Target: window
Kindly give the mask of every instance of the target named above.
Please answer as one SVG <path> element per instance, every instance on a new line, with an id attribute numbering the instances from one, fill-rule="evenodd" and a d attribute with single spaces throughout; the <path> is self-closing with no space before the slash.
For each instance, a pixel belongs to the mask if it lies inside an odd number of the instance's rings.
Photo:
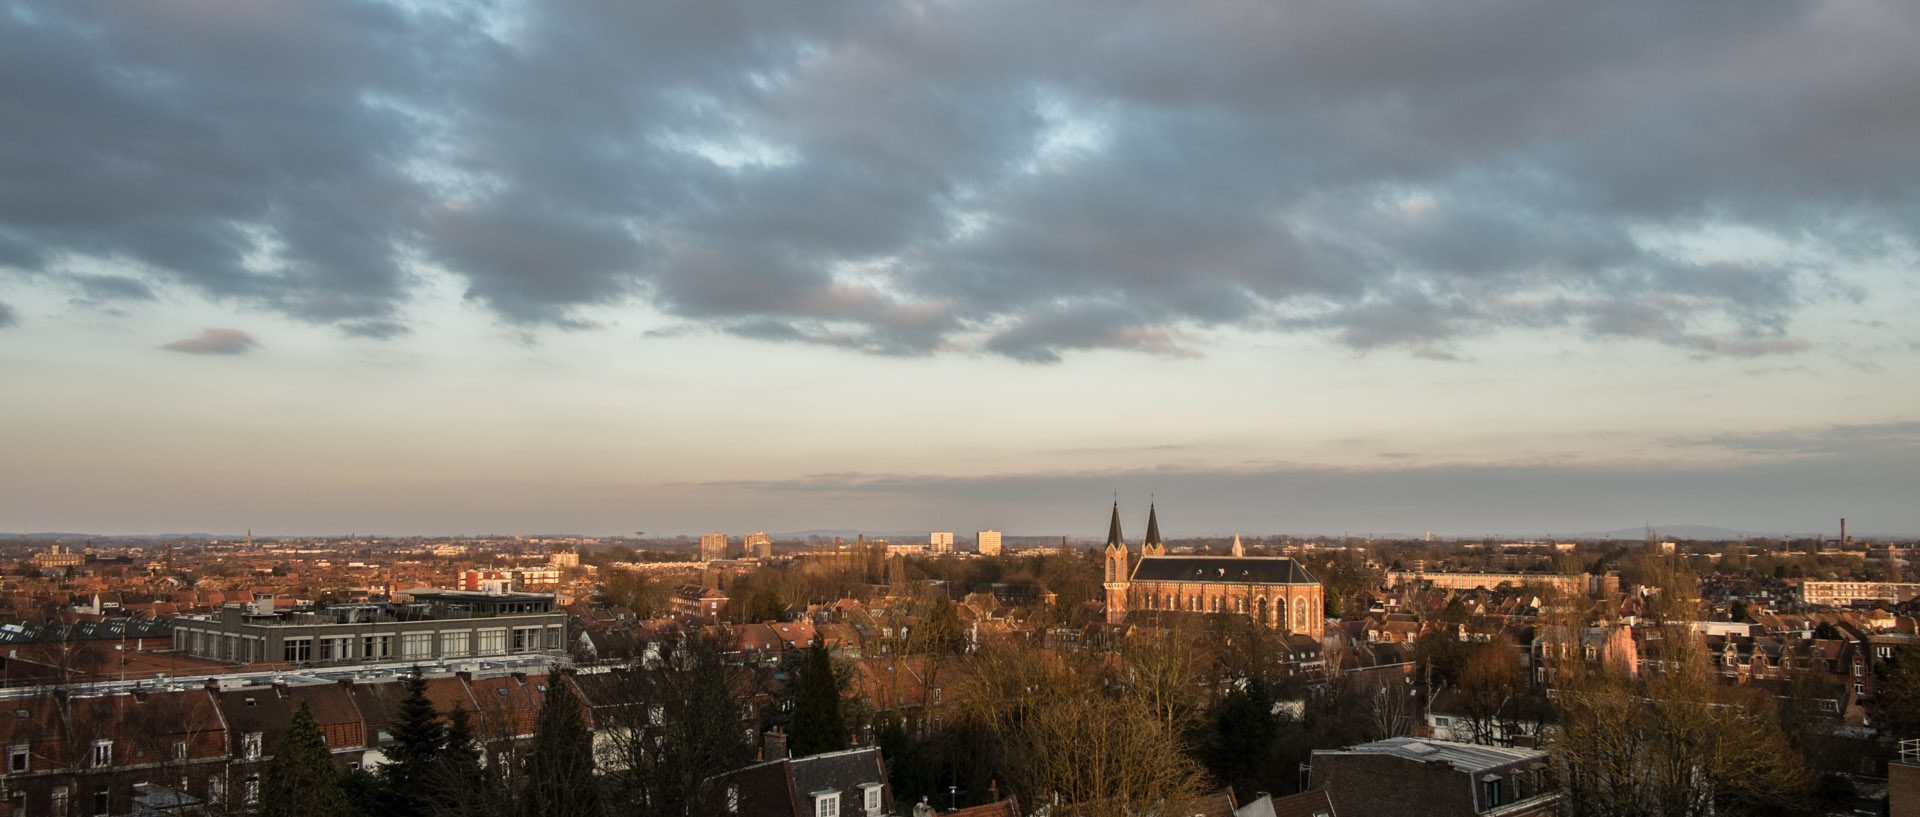
<path id="1" fill-rule="evenodd" d="M 51 793 L 52 814 L 58 817 L 65 817 L 68 813 L 69 789 L 65 786 L 56 786 Z"/>
<path id="2" fill-rule="evenodd" d="M 175 741 L 171 747 L 171 758 L 175 761 L 183 761 L 187 759 L 188 749 L 188 744 L 184 741 Z"/>
<path id="3" fill-rule="evenodd" d="M 839 795 L 838 791 L 814 793 L 814 817 L 839 817 Z"/>
<path id="4" fill-rule="evenodd" d="M 442 656 L 455 657 L 466 656 L 470 649 L 470 633 L 466 631 L 442 632 Z"/>
<path id="5" fill-rule="evenodd" d="M 312 660 L 313 652 L 313 639 L 308 637 L 288 638 L 283 640 L 283 660 L 290 663 L 307 662 Z"/>
<path id="6" fill-rule="evenodd" d="M 433 657 L 433 649 L 434 633 L 427 632 L 411 633 L 402 635 L 402 656 L 408 659 Z"/>
<path id="7" fill-rule="evenodd" d="M 207 779 L 207 798 L 210 804 L 224 804 L 226 797 L 226 779 L 222 774 L 216 773 Z"/>
<path id="8" fill-rule="evenodd" d="M 507 641 L 507 631 L 502 629 L 477 630 L 477 647 L 476 654 L 481 655 L 499 655 L 506 653 Z"/>
<path id="9" fill-rule="evenodd" d="M 878 814 L 882 806 L 882 787 L 878 784 L 868 784 L 864 789 L 864 809 L 869 815 Z"/>
<path id="10" fill-rule="evenodd" d="M 243 760 L 256 761 L 260 759 L 262 750 L 262 733 L 257 732 L 243 734 L 241 755 Z"/>
<path id="11" fill-rule="evenodd" d="M 562 643 L 564 639 L 564 633 L 562 628 L 558 627 L 549 627 L 546 633 L 546 649 L 550 651 L 557 651 L 562 649 Z"/>
<path id="12" fill-rule="evenodd" d="M 739 812 L 740 800 L 740 792 L 738 784 L 728 786 L 726 794 L 727 813 L 734 814 Z"/>
<path id="13" fill-rule="evenodd" d="M 543 649 L 541 628 L 534 627 L 530 628 L 512 628 L 512 653 L 534 652 Z"/>
<path id="14" fill-rule="evenodd" d="M 92 745 L 92 766 L 97 767 L 103 767 L 111 765 L 112 759 L 112 740 L 95 740 Z"/>
<path id="15" fill-rule="evenodd" d="M 362 637 L 362 658 L 387 658 L 392 656 L 393 636 L 389 635 L 370 635 Z"/>
<path id="16" fill-rule="evenodd" d="M 244 780 L 242 793 L 244 806 L 252 807 L 257 806 L 259 801 L 260 787 L 260 779 L 255 775 Z"/>
<path id="17" fill-rule="evenodd" d="M 942 701 L 942 690 L 938 687 L 933 687 L 931 690 L 931 702 L 936 705 L 940 704 Z"/>
<path id="18" fill-rule="evenodd" d="M 106 817 L 110 814 L 109 801 L 109 793 L 107 789 L 103 788 L 98 788 L 93 793 L 93 814 L 97 817 Z"/>
<path id="19" fill-rule="evenodd" d="M 1495 807 L 1501 804 L 1501 789 L 1500 782 L 1497 778 L 1484 780 L 1483 785 L 1485 794 L 1486 804 L 1489 808 Z"/>
<path id="20" fill-rule="evenodd" d="M 1449 726 L 1449 718 L 1445 716 L 1434 716 L 1434 723 L 1436 727 L 1445 727 Z"/>

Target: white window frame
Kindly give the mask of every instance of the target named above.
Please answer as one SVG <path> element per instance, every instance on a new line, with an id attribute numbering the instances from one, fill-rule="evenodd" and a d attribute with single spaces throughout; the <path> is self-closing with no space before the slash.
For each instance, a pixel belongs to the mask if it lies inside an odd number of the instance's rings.
<path id="1" fill-rule="evenodd" d="M 449 630 L 440 632 L 441 653 L 443 657 L 465 657 L 471 653 L 473 639 L 469 630 Z"/>
<path id="2" fill-rule="evenodd" d="M 91 761 L 91 766 L 97 768 L 108 767 L 112 765 L 112 741 L 108 739 L 100 739 L 92 742 Z"/>
<path id="3" fill-rule="evenodd" d="M 812 795 L 814 808 L 812 817 L 840 817 L 839 807 L 840 801 L 838 790 L 828 792 L 817 792 Z"/>
<path id="4" fill-rule="evenodd" d="M 23 773 L 31 770 L 31 752 L 29 743 L 17 743 L 10 746 L 8 773 Z"/>
<path id="5" fill-rule="evenodd" d="M 875 815 L 879 814 L 883 805 L 883 788 L 880 784 L 874 783 L 863 786 L 863 803 L 865 812 L 869 815 Z"/>
<path id="6" fill-rule="evenodd" d="M 258 761 L 262 755 L 263 733 L 259 732 L 249 732 L 242 735 L 242 759 L 246 761 Z"/>

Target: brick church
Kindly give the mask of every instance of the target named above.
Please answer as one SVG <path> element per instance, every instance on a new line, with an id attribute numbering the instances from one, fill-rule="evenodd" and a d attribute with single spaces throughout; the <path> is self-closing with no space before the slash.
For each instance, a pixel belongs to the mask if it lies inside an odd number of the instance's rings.
<path id="1" fill-rule="evenodd" d="M 1109 623 L 1120 623 L 1130 611 L 1168 611 L 1251 615 L 1273 629 L 1320 639 L 1325 623 L 1323 586 L 1291 557 L 1246 557 L 1237 536 L 1230 556 L 1169 556 L 1160 535 L 1156 509 L 1150 506 L 1146 535 L 1138 559 L 1133 558 L 1122 533 L 1117 501 L 1113 510 L 1104 558 L 1104 586 L 1106 593 L 1106 618 Z"/>

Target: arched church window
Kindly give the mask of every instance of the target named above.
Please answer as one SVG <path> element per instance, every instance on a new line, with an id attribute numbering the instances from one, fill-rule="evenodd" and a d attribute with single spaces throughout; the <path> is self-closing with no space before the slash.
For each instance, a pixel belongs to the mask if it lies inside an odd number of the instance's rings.
<path id="1" fill-rule="evenodd" d="M 1307 600 L 1303 597 L 1295 599 L 1294 608 L 1294 629 L 1297 631 L 1306 631 L 1308 628 L 1307 622 L 1308 618 L 1307 606 Z"/>

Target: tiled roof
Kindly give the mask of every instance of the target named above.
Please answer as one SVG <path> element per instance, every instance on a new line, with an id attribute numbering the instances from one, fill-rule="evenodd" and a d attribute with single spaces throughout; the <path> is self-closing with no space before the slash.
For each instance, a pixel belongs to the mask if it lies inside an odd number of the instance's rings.
<path id="1" fill-rule="evenodd" d="M 1133 572 L 1132 582 L 1152 581 L 1243 584 L 1310 584 L 1318 582 L 1300 564 L 1291 558 L 1276 557 L 1168 556 L 1148 556 L 1140 559 Z"/>

